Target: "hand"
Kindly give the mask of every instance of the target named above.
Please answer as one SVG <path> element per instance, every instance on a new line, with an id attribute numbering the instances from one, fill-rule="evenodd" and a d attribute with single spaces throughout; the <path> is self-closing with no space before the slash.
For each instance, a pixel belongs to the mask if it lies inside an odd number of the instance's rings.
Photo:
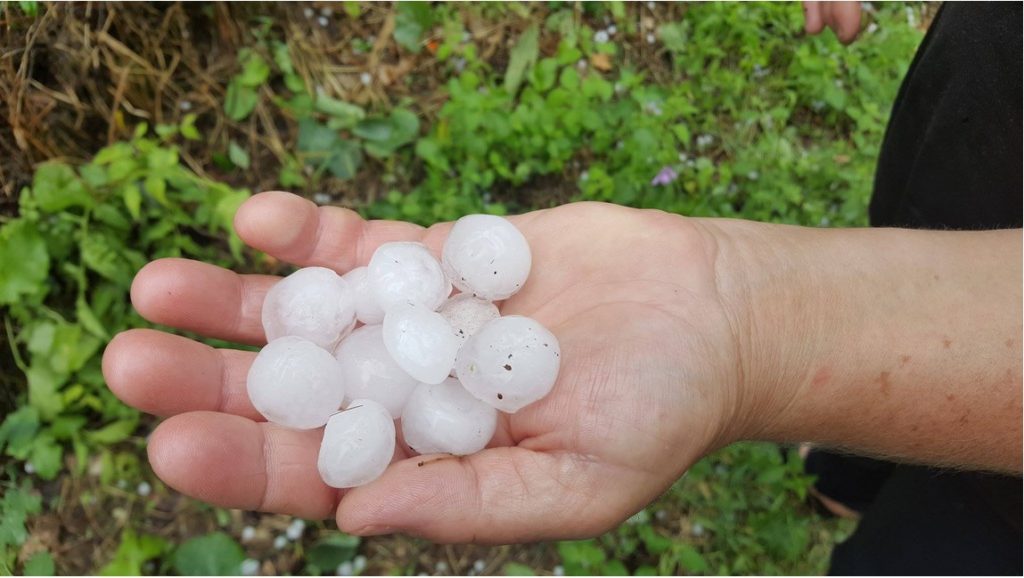
<path id="1" fill-rule="evenodd" d="M 860 30 L 860 15 L 861 11 L 860 2 L 856 1 L 838 1 L 834 2 L 810 1 L 804 1 L 803 6 L 805 17 L 805 29 L 808 34 L 815 35 L 821 32 L 826 26 L 832 29 L 841 43 L 850 44 L 855 40 Z"/>
<path id="2" fill-rule="evenodd" d="M 175 490 L 220 506 L 288 513 L 312 519 L 335 513 L 341 530 L 364 535 L 398 531 L 446 542 L 505 542 L 593 536 L 616 526 L 666 490 L 698 458 L 738 437 L 743 424 L 739 343 L 717 283 L 723 283 L 716 226 L 702 220 L 602 204 L 582 203 L 511 217 L 529 240 L 533 253 L 533 273 L 522 291 L 502 304 L 502 314 L 527 314 L 551 329 L 560 340 L 563 364 L 551 395 L 513 415 L 501 414 L 498 431 L 488 449 L 469 457 L 431 459 L 400 454 L 382 477 L 366 486 L 344 492 L 327 487 L 320 479 L 315 464 L 322 431 L 294 431 L 265 422 L 249 403 L 244 382 L 254 353 L 209 347 L 179 336 L 151 330 L 132 330 L 116 336 L 104 354 L 104 373 L 112 391 L 129 405 L 167 418 L 149 438 L 149 458 L 156 474 Z M 364 221 L 352 211 L 316 205 L 288 193 L 257 194 L 241 207 L 235 219 L 236 230 L 249 245 L 297 266 L 324 266 L 343 272 L 367 262 L 377 246 L 388 241 L 422 241 L 438 256 L 450 223 L 425 229 L 405 222 Z M 241 343 L 263 344 L 259 308 L 275 277 L 237 274 L 204 263 L 166 258 L 147 265 L 134 280 L 131 300 L 141 315 L 153 322 Z"/>

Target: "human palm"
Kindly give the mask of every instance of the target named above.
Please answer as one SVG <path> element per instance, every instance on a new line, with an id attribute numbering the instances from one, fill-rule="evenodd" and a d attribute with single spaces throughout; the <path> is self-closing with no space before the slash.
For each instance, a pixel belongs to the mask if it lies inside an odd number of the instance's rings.
<path id="1" fill-rule="evenodd" d="M 155 472 L 174 489 L 221 506 L 289 513 L 309 518 L 325 517 L 336 511 L 339 528 L 359 535 L 400 531 L 446 542 L 503 542 L 589 536 L 613 527 L 662 492 L 704 453 L 728 440 L 740 378 L 737 341 L 718 290 L 716 234 L 702 223 L 663 213 L 598 204 L 573 204 L 511 218 L 531 243 L 533 271 L 524 289 L 501 305 L 502 313 L 529 315 L 551 329 L 561 342 L 562 368 L 552 394 L 512 415 L 501 414 L 498 430 L 488 449 L 468 457 L 412 457 L 402 448 L 385 474 L 369 485 L 347 491 L 330 488 L 320 480 L 315 463 L 322 430 L 296 431 L 265 422 L 248 401 L 244 381 L 254 353 L 214 348 L 181 337 L 151 330 L 133 330 L 117 336 L 104 355 L 104 372 L 111 389 L 128 404 L 168 418 L 151 436 L 148 453 Z M 439 254 L 450 224 L 423 229 L 407 223 L 363 220 L 345 209 L 320 208 L 286 193 L 264 193 L 249 200 L 236 215 L 236 228 L 247 244 L 298 266 L 327 266 L 341 272 L 366 263 L 379 243 L 417 239 Z M 150 321 L 241 343 L 263 343 L 259 311 L 273 276 L 240 275 L 202 263 L 169 258 L 152 263 L 139 273 L 132 288 L 133 304 Z"/>

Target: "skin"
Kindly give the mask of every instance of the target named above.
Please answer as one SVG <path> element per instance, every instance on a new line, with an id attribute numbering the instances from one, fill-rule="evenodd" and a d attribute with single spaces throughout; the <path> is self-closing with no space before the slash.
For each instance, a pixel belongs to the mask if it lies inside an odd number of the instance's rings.
<path id="1" fill-rule="evenodd" d="M 823 31 L 826 27 L 832 29 L 841 43 L 850 44 L 855 40 L 860 31 L 860 23 L 861 7 L 859 1 L 838 1 L 834 2 L 808 1 L 802 3 L 805 16 L 805 29 L 808 34 L 815 35 Z"/>
<path id="2" fill-rule="evenodd" d="M 400 451 L 385 475 L 369 485 L 343 492 L 324 486 L 315 469 L 321 431 L 293 431 L 264 422 L 247 401 L 244 378 L 254 353 L 216 349 L 156 330 L 132 330 L 116 336 L 104 354 L 104 372 L 111 390 L 129 405 L 167 418 L 150 437 L 149 457 L 155 473 L 172 488 L 219 506 L 287 513 L 308 518 L 335 516 L 341 530 L 360 535 L 403 532 L 442 542 L 500 543 L 593 536 L 614 527 L 662 493 L 701 456 L 738 439 L 805 440 L 921 462 L 1017 472 L 1021 471 L 1021 231 L 966 232 L 812 229 L 727 220 L 699 219 L 597 203 L 577 203 L 511 218 L 532 244 L 533 274 L 523 290 L 501 305 L 502 313 L 529 315 L 554 331 L 563 350 L 560 378 L 549 396 L 502 420 L 488 449 L 465 458 L 409 457 Z M 376 247 L 386 241 L 422 241 L 438 256 L 450 223 L 425 229 L 404 222 L 364 221 L 350 210 L 320 206 L 288 193 L 270 192 L 251 197 L 236 214 L 235 229 L 250 246 L 298 266 L 326 266 L 342 272 L 366 263 Z M 203 263 L 168 258 L 147 265 L 132 284 L 132 304 L 150 321 L 242 343 L 261 344 L 260 305 L 274 278 L 237 274 Z"/>

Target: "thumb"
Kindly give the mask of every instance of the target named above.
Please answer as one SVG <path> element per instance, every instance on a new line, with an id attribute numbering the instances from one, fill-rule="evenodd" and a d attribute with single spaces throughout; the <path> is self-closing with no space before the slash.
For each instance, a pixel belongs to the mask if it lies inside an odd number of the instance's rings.
<path id="1" fill-rule="evenodd" d="M 638 480 L 620 479 L 610 486 L 610 467 L 569 452 L 536 452 L 520 447 L 500 447 L 463 457 L 445 456 L 419 456 L 395 463 L 374 483 L 348 491 L 338 506 L 337 523 L 342 531 L 358 535 L 372 535 L 401 532 L 445 543 L 510 543 L 546 539 L 590 537 L 614 527 L 643 504 L 626 504 L 629 488 L 639 486 Z"/>

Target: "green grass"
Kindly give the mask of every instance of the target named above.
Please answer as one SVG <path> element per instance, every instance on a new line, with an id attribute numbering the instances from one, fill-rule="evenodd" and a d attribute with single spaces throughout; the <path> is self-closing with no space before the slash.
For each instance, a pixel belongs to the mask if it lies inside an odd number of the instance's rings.
<path id="1" fill-rule="evenodd" d="M 247 271 L 267 269 L 260 257 L 244 250 L 230 229 L 231 215 L 249 193 L 205 175 L 252 169 L 275 174 L 280 186 L 308 192 L 337 181 L 378 182 L 386 193 L 355 204 L 367 216 L 431 223 L 473 212 L 514 213 L 572 200 L 598 200 L 694 215 L 732 217 L 815 226 L 862 226 L 889 107 L 922 32 L 909 23 L 905 5 L 882 4 L 866 16 L 873 30 L 847 49 L 830 36 L 804 38 L 801 12 L 794 4 L 700 4 L 649 9 L 646 5 L 551 3 L 540 5 L 398 5 L 394 40 L 401 56 L 431 51 L 430 86 L 445 104 L 429 111 L 414 99 L 382 107 L 364 107 L 313 89 L 299 76 L 282 33 L 253 21 L 250 45 L 239 53 L 238 70 L 225 81 L 224 117 L 243 123 L 273 86 L 271 106 L 295 134 L 294 145 L 277 164 L 252 168 L 251 151 L 232 139 L 225 150 L 208 150 L 211 166 L 200 176 L 178 158 L 181 146 L 198 147 L 208 120 L 189 115 L 174 124 L 139 126 L 132 139 L 106 147 L 86 162 L 48 161 L 20 194 L 18 213 L 0 220 L 0 312 L 12 364 L 1 384 L 16 391 L 17 407 L 0 424 L 4 497 L 0 501 L 0 573 L 60 571 L 178 573 L 231 571 L 244 556 L 234 537 L 242 524 L 228 512 L 190 504 L 186 511 L 203 523 L 165 538 L 149 534 L 153 500 L 173 494 L 154 480 L 144 460 L 144 435 L 152 422 L 115 400 L 103 383 L 99 362 L 104 344 L 118 331 L 147 324 L 131 309 L 127 292 L 134 272 L 154 257 L 185 256 Z M 741 443 L 700 462 L 665 496 L 618 529 L 594 540 L 543 546 L 538 559 L 559 562 L 568 574 L 821 573 L 832 546 L 851 526 L 819 519 L 802 504 L 810 480 L 773 446 Z M 53 543 L 33 541 L 33 517 L 121 502 L 135 508 L 109 530 L 117 536 L 95 536 L 103 558 L 86 567 L 51 551 Z M 325 574 L 364 551 L 372 570 L 414 573 L 435 570 L 416 557 L 374 558 L 372 546 L 318 525 L 305 544 L 287 547 L 295 560 L 277 570 Z M 467 22 L 481 19 L 514 30 L 508 49 L 486 58 L 464 32 Z M 545 573 L 552 570 L 513 556 L 495 571 Z M 62 481 L 89 488 L 69 504 L 57 488 Z M 122 490 L 144 480 L 156 485 L 152 499 Z M 281 556 L 248 545 L 245 556 Z M 359 4 L 346 3 L 347 18 L 360 15 Z M 661 171 L 675 176 L 663 184 L 651 184 Z M 22 3 L 34 18 L 42 6 Z"/>

